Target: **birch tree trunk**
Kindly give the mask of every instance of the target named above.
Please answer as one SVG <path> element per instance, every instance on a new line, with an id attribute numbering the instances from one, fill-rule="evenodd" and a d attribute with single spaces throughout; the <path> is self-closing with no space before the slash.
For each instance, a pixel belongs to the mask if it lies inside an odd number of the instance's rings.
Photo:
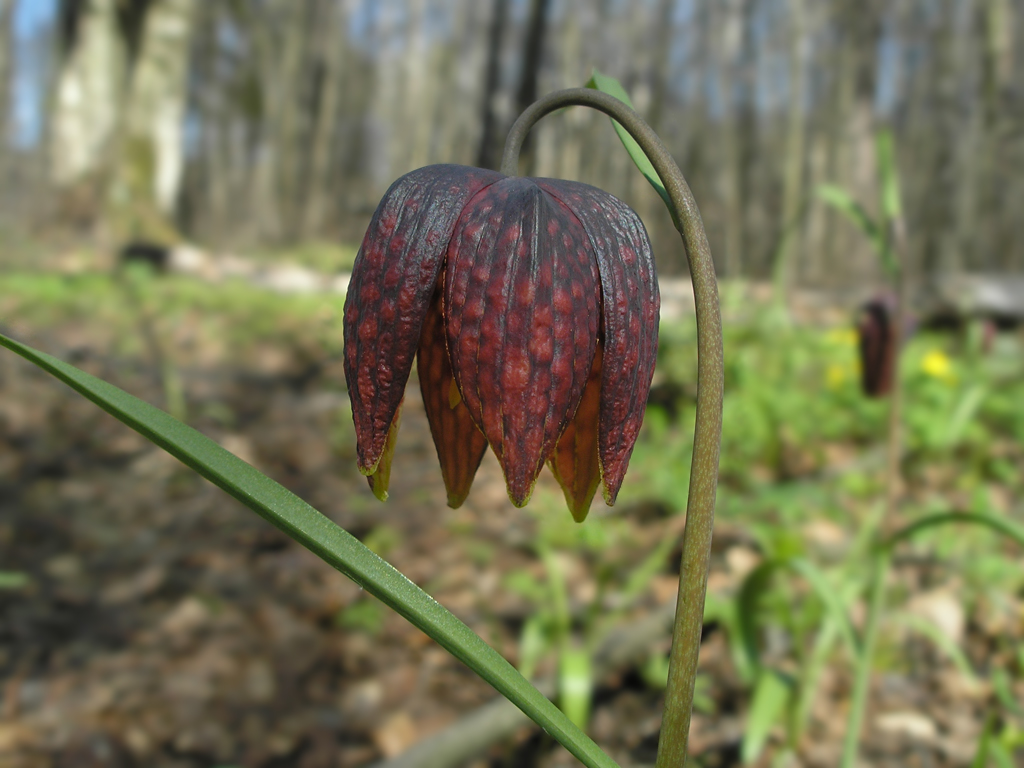
<path id="1" fill-rule="evenodd" d="M 91 228 L 101 210 L 101 178 L 116 130 L 121 107 L 126 66 L 126 48 L 118 33 L 116 0 L 66 0 L 60 8 L 64 22 L 60 44 L 62 55 L 51 113 L 49 144 L 50 179 L 57 193 L 59 216 L 79 226 Z"/>
<path id="2" fill-rule="evenodd" d="M 115 219 L 113 225 L 127 237 L 163 239 L 176 237 L 174 219 L 183 170 L 183 137 L 187 90 L 187 79 L 194 0 L 158 0 L 149 6 L 121 120 L 118 157 L 109 194 Z"/>
<path id="3" fill-rule="evenodd" d="M 301 230 L 303 237 L 309 238 L 321 227 L 326 208 L 330 185 L 332 149 L 332 142 L 335 138 L 341 99 L 342 64 L 347 45 L 347 33 L 348 21 L 354 4 L 352 0 L 346 0 L 341 6 L 332 0 L 321 4 L 323 16 L 314 32 L 322 73 L 319 80 L 319 94 L 312 132 L 312 147 L 310 153 Z"/>
<path id="4" fill-rule="evenodd" d="M 300 86 L 302 54 L 307 29 L 304 14 L 308 9 L 307 3 L 294 3 L 289 0 L 275 0 L 264 4 L 244 4 L 244 19 L 253 44 L 258 81 L 259 103 L 257 148 L 252 177 L 253 185 L 253 214 L 260 233 L 268 240 L 279 242 L 286 240 L 294 225 L 295 159 L 296 91 Z"/>

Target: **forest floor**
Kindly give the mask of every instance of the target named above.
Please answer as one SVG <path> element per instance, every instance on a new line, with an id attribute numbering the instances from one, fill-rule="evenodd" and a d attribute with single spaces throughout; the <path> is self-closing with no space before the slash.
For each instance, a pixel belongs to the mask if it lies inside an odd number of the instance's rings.
<path id="1" fill-rule="evenodd" d="M 2 352 L 0 360 L 0 760 L 1 768 L 180 767 L 363 766 L 395 755 L 494 698 L 494 691 L 419 631 L 231 498 L 82 398 L 12 354 Z M 546 515 L 567 515 L 551 475 L 541 476 L 539 512 L 510 506 L 496 460 L 488 453 L 465 506 L 449 510 L 416 385 L 408 390 L 388 503 L 379 504 L 355 469 L 354 444 L 340 356 L 340 312 L 319 308 L 324 332 L 313 340 L 298 340 L 302 326 L 289 320 L 236 346 L 221 329 L 209 330 L 201 313 L 184 312 L 159 327 L 174 357 L 190 423 L 294 491 L 402 570 L 514 662 L 520 660 L 520 638 L 539 603 L 522 584 L 545 584 L 549 574 L 535 544 L 542 531 L 558 546 Z M 973 678 L 928 642 L 912 637 L 899 641 L 906 660 L 885 666 L 873 678 L 862 765 L 937 768 L 970 765 L 994 700 L 991 685 Z M 168 383 L 140 338 L 124 342 L 130 329 L 85 311 L 44 318 L 14 295 L 0 296 L 1 329 L 157 404 L 164 405 Z M 607 581 L 630 574 L 680 528 L 676 505 L 634 488 L 613 511 L 597 505 L 582 528 L 602 540 L 591 548 L 568 547 L 556 555 L 575 613 L 608 596 Z M 927 559 L 901 565 L 902 605 L 924 601 L 920 612 L 948 622 L 974 668 L 1017 663 L 1013 650 L 1024 631 L 1021 592 L 1008 592 L 999 611 L 966 608 L 951 590 L 957 578 L 926 578 L 937 566 Z M 663 697 L 648 663 L 667 651 L 667 640 L 653 645 L 650 657 L 597 682 L 588 732 L 624 766 L 653 764 Z M 751 700 L 722 621 L 707 624 L 701 652 L 701 702 L 693 723 L 692 746 L 701 766 L 737 766 Z M 788 765 L 836 766 L 852 687 L 850 663 L 838 650 L 817 682 L 809 724 L 799 737 Z M 717 530 L 710 590 L 721 602 L 730 598 L 765 553 L 741 520 L 727 515 Z M 537 730 L 525 725 L 471 763 L 474 768 L 574 765 L 574 759 Z M 671 550 L 618 612 L 622 621 L 634 623 L 674 602 L 678 551 Z M 810 514 L 802 528 L 811 549 L 835 548 L 851 535 L 836 523 Z M 759 765 L 768 765 L 786 738 L 782 727 L 771 730 Z M 845 466 L 857 445 L 830 452 L 814 471 Z M 554 672 L 552 653 L 537 663 L 540 676 Z M 784 646 L 786 638 L 769 632 L 766 643 Z M 1000 709 L 999 725 L 1016 722 Z"/>

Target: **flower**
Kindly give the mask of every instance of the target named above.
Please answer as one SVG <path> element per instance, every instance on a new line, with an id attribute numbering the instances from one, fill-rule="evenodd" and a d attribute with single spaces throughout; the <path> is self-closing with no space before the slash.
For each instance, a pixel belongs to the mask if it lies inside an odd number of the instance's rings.
<path id="1" fill-rule="evenodd" d="M 359 466 L 378 498 L 385 499 L 405 386 L 416 354 L 423 401 L 451 507 L 464 502 L 488 443 L 503 469 L 510 500 L 524 506 L 545 463 L 549 464 L 577 521 L 585 518 L 598 483 L 609 506 L 615 502 L 641 423 L 655 363 L 660 301 L 649 240 L 639 217 L 622 202 L 593 186 L 560 180 L 508 177 L 493 171 L 455 165 L 433 165 L 411 172 L 391 185 L 374 214 L 353 267 L 344 313 L 345 369 L 353 410 Z"/>
<path id="2" fill-rule="evenodd" d="M 955 380 L 955 376 L 952 370 L 952 364 L 950 358 L 940 350 L 936 349 L 930 349 L 922 359 L 920 367 L 925 374 L 945 382 L 950 383 Z"/>
<path id="3" fill-rule="evenodd" d="M 866 396 L 873 398 L 885 397 L 892 389 L 894 377 L 896 348 L 892 302 L 886 297 L 876 297 L 865 303 L 861 308 L 857 323 L 861 369 L 862 390 Z"/>

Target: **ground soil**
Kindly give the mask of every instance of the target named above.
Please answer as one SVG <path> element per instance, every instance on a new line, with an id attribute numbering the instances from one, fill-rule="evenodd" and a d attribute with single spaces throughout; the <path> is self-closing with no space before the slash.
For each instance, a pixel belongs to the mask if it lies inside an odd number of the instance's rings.
<path id="1" fill-rule="evenodd" d="M 433 642 L 253 513 L 59 383 L 5 351 L 0 354 L 0 572 L 22 575 L 0 593 L 0 762 L 3 768 L 150 766 L 156 768 L 362 766 L 395 754 L 495 697 L 493 691 Z M 422 407 L 413 386 L 407 399 L 389 502 L 379 505 L 357 473 L 339 359 L 312 368 L 287 349 L 265 348 L 229 368 L 190 359 L 182 365 L 190 422 L 297 493 L 351 532 L 374 543 L 393 563 L 512 659 L 531 605 L 505 587 L 505 575 L 520 568 L 543 573 L 530 544 L 536 520 L 509 504 L 495 460 L 486 458 L 468 502 L 459 510 L 448 509 Z M 917 669 L 877 679 L 871 714 L 892 713 L 888 721 L 869 717 L 866 765 L 935 767 L 969 764 L 984 718 L 986 697 L 971 690 L 924 646 Z M 652 763 L 660 722 L 661 697 L 634 667 L 599 683 L 590 733 L 625 766 Z M 721 628 L 708 626 L 700 663 L 716 713 L 695 716 L 692 747 L 703 765 L 736 766 L 746 707 Z M 162 401 L 161 380 L 147 360 L 117 357 L 109 341 L 71 325 L 44 332 L 19 326 L 18 336 L 159 405 Z M 835 766 L 849 693 L 849 673 L 839 664 L 826 674 L 799 765 Z M 570 766 L 575 762 L 541 733 L 526 727 L 473 762 L 473 766 Z M 733 590 L 751 545 L 741 531 L 725 527 L 717 536 L 712 590 Z M 635 517 L 637 560 L 674 527 L 655 505 L 615 512 Z M 651 583 L 632 611 L 638 618 L 675 599 L 671 565 Z M 573 560 L 572 597 L 581 604 L 594 591 L 595 563 Z"/>

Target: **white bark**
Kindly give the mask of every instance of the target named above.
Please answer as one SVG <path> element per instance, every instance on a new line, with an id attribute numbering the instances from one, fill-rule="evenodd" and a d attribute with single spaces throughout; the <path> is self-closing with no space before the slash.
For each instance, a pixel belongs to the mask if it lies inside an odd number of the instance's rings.
<path id="1" fill-rule="evenodd" d="M 68 187 L 99 169 L 116 127 L 120 109 L 126 52 L 116 28 L 116 0 L 83 0 L 74 46 L 66 53 L 58 79 L 52 118 L 52 131 L 50 142 L 51 180 L 60 188 Z"/>
<path id="2" fill-rule="evenodd" d="M 123 140 L 119 171 L 120 175 L 119 184 L 127 182 L 131 193 L 144 195 L 154 202 L 157 212 L 169 218 L 174 210 L 181 181 L 183 165 L 183 137 L 186 100 L 186 79 L 190 48 L 191 24 L 195 0 L 160 0 L 150 7 L 145 22 L 139 54 L 133 71 L 123 118 Z"/>

